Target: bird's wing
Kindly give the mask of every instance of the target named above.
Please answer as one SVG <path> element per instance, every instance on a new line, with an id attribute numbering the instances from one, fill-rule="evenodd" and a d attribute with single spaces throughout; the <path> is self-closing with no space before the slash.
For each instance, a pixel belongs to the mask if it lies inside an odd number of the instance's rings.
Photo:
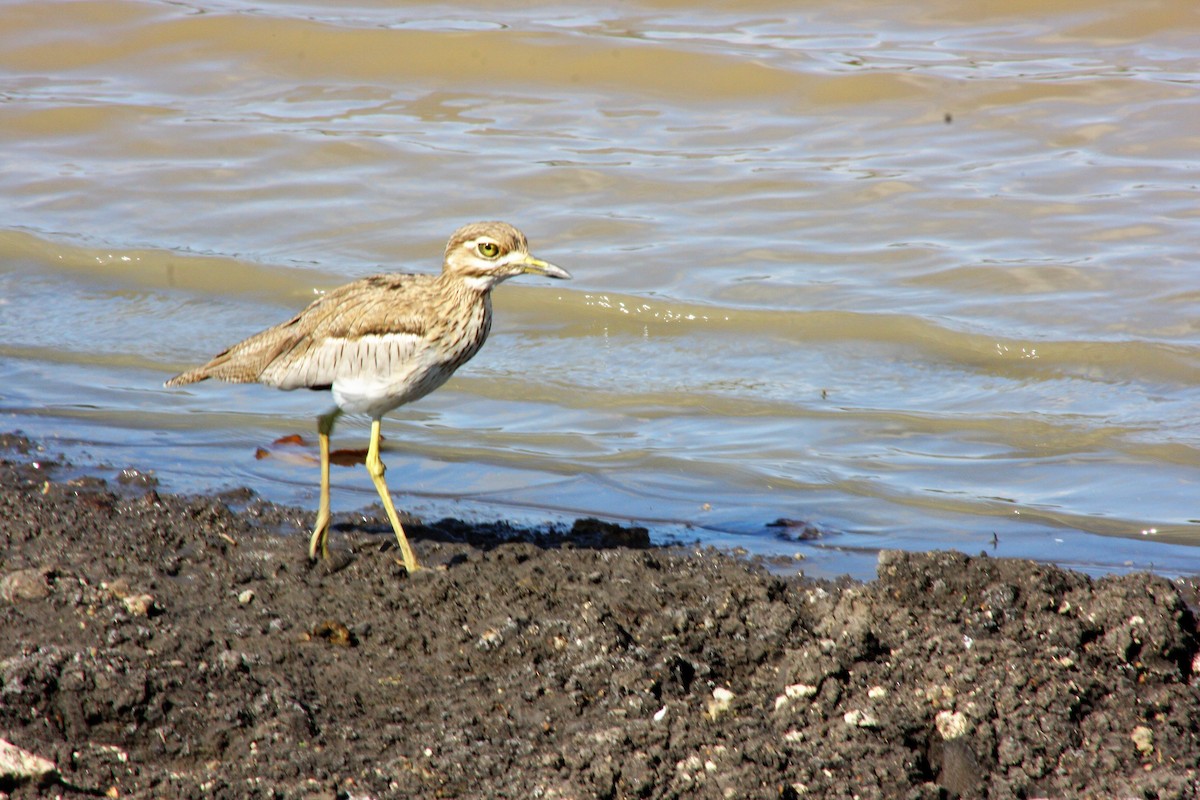
<path id="1" fill-rule="evenodd" d="M 169 387 L 185 385 L 212 378 L 237 383 L 248 383 L 260 380 L 263 372 L 283 354 L 289 352 L 301 337 L 297 324 L 304 312 L 289 321 L 265 330 L 229 347 L 201 366 L 186 371 L 168 380 L 165 385 Z"/>
<path id="2" fill-rule="evenodd" d="M 307 387 L 320 388 L 330 386 L 343 370 L 361 367 L 368 336 L 390 336 L 384 351 L 401 358 L 412 355 L 423 338 L 431 311 L 427 299 L 434 276 L 393 274 L 371 276 L 331 290 L 289 320 L 262 331 L 222 351 L 205 364 L 185 372 L 169 380 L 166 386 L 179 386 L 211 378 L 240 383 L 257 382 L 288 389 Z"/>
<path id="3" fill-rule="evenodd" d="M 364 374 L 386 374 L 415 360 L 423 346 L 429 325 L 427 295 L 431 275 L 381 275 L 362 279 L 329 292 L 291 320 L 257 335 L 281 344 L 262 368 L 258 381 L 284 389 L 329 387 L 337 380 Z"/>

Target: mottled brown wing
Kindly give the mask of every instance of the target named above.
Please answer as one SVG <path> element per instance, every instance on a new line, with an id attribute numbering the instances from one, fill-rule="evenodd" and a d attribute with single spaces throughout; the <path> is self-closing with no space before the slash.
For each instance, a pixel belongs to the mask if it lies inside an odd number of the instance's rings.
<path id="1" fill-rule="evenodd" d="M 429 323 L 431 286 L 434 275 L 374 275 L 334 289 L 315 301 L 290 320 L 262 331 L 230 347 L 205 364 L 169 380 L 166 386 L 179 386 L 211 378 L 233 382 L 260 382 L 286 389 L 330 386 L 338 374 L 338 351 L 366 336 L 397 334 L 407 337 L 423 337 Z"/>

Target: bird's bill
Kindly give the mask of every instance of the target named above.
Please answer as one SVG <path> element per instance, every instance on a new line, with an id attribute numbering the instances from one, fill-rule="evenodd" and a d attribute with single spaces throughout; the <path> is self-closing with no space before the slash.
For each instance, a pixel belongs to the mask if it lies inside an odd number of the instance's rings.
<path id="1" fill-rule="evenodd" d="M 543 275 L 554 278 L 568 280 L 572 278 L 569 272 L 553 264 L 543 261 L 532 256 L 527 256 L 521 264 L 524 273 Z"/>

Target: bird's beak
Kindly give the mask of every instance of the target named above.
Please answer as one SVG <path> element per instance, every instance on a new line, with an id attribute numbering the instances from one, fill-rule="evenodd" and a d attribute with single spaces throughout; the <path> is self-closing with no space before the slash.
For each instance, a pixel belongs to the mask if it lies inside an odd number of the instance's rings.
<path id="1" fill-rule="evenodd" d="M 528 254 L 525 259 L 520 263 L 523 273 L 543 275 L 558 279 L 569 280 L 572 276 L 565 270 L 553 264 L 540 260 Z"/>

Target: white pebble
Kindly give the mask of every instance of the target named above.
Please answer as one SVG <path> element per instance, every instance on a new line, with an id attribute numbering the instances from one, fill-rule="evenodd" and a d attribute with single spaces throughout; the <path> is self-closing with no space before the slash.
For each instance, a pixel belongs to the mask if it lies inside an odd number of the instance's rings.
<path id="1" fill-rule="evenodd" d="M 967 733 L 967 718 L 960 712 L 943 711 L 937 713 L 935 717 L 935 726 L 943 740 L 950 740 L 962 737 Z"/>
<path id="2" fill-rule="evenodd" d="M 707 706 L 707 714 L 711 719 L 715 719 L 723 713 L 729 710 L 732 701 L 735 697 L 734 693 L 728 689 L 723 687 L 717 687 L 712 692 L 712 699 Z"/>
<path id="3" fill-rule="evenodd" d="M 874 728 L 879 726 L 879 722 L 877 718 L 868 712 L 857 710 L 852 710 L 844 714 L 844 722 L 848 725 L 866 728 Z"/>

